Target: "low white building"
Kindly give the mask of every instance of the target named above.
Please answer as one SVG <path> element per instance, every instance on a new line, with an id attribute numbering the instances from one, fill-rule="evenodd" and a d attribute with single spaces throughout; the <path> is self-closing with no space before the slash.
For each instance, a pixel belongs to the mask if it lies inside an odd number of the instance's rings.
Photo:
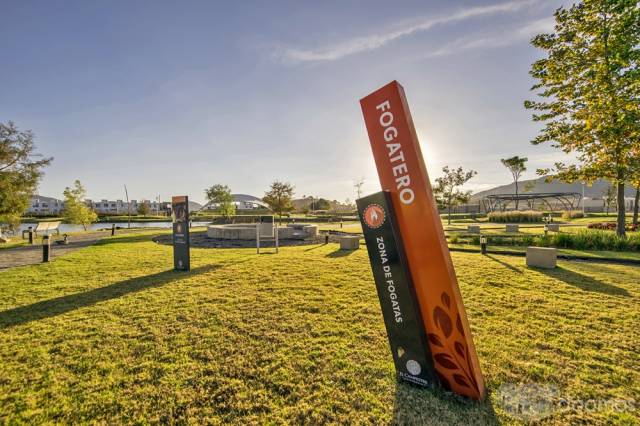
<path id="1" fill-rule="evenodd" d="M 121 215 L 130 214 L 134 215 L 138 213 L 138 209 L 141 204 L 144 203 L 148 205 L 152 214 L 162 214 L 168 211 L 166 202 L 162 203 L 158 203 L 157 201 L 152 201 L 142 200 L 139 202 L 136 200 L 132 200 L 128 203 L 122 200 L 117 200 L 113 201 L 104 199 L 99 201 L 86 200 L 87 203 L 96 213 L 104 215 Z"/>
<path id="2" fill-rule="evenodd" d="M 144 202 L 149 205 L 151 214 L 167 214 L 170 209 L 170 203 L 166 202 L 150 201 L 142 201 L 132 200 L 128 203 L 122 200 L 117 200 L 113 201 L 104 199 L 99 201 L 94 201 L 86 198 L 85 203 L 99 215 L 124 215 L 129 214 L 136 215 L 140 204 Z M 56 216 L 61 215 L 64 208 L 64 201 L 50 197 L 35 195 L 30 198 L 30 202 L 26 214 L 32 216 Z"/>
<path id="3" fill-rule="evenodd" d="M 43 196 L 39 195 L 35 195 L 30 198 L 29 206 L 26 213 L 33 216 L 49 216 L 60 215 L 64 207 L 64 201 L 50 197 Z"/>

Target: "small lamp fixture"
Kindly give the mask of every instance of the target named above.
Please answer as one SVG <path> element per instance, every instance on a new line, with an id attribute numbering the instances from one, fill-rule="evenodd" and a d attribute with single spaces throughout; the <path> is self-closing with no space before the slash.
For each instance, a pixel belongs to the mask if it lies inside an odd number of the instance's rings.
<path id="1" fill-rule="evenodd" d="M 481 254 L 486 255 L 487 253 L 487 237 L 481 234 L 480 239 Z"/>

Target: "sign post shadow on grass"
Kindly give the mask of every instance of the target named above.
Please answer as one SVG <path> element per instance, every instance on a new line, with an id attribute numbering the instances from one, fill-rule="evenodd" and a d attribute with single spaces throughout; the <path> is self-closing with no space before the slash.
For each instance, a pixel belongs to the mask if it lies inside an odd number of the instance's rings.
<path id="1" fill-rule="evenodd" d="M 189 223 L 189 219 L 188 196 L 174 196 L 172 199 L 173 234 L 174 270 L 190 271 L 190 246 Z"/>
<path id="2" fill-rule="evenodd" d="M 475 400 L 482 400 L 485 395 L 484 382 L 453 265 L 448 249 L 419 143 L 402 86 L 393 81 L 360 100 L 366 126 L 382 189 L 389 195 L 377 194 L 357 201 L 360 215 L 379 294 L 386 325 L 398 319 L 397 307 L 409 313 L 412 305 L 416 307 L 414 326 L 406 327 L 406 334 L 425 361 L 423 366 L 416 354 L 411 365 L 396 362 L 400 354 L 399 345 L 406 352 L 405 346 L 401 346 L 396 334 L 388 331 L 391 348 L 399 377 L 414 383 L 440 384 L 446 389 Z M 386 276 L 385 265 L 391 265 L 390 259 L 385 263 L 382 254 L 389 246 L 380 247 L 379 240 L 381 236 L 397 247 L 395 272 L 397 280 Z M 401 290 L 404 286 L 408 289 L 405 293 L 413 301 L 400 306 Z M 381 230 L 385 223 L 385 214 L 392 219 L 387 221 L 389 229 Z M 392 280 L 395 297 L 388 281 Z"/>

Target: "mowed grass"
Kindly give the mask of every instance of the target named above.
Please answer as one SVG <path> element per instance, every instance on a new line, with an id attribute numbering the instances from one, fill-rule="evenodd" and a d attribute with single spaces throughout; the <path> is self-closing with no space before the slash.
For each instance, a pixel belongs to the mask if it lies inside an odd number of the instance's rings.
<path id="1" fill-rule="evenodd" d="M 462 401 L 443 391 L 416 388 L 397 382 L 365 248 L 352 252 L 339 252 L 336 244 L 281 248 L 280 253 L 255 255 L 255 249 L 192 249 L 192 272 L 172 272 L 172 248 L 152 243 L 151 234 L 119 236 L 45 264 L 0 271 L 0 421 L 8 423 L 105 423 L 320 424 L 325 423 L 476 424 L 521 423 L 504 410 L 497 394 L 500 387 L 514 382 L 557 386 L 564 399 L 607 401 L 617 399 L 640 401 L 640 330 L 640 268 L 604 264 L 559 262 L 559 268 L 552 271 L 526 269 L 523 258 L 452 253 L 489 393 L 484 403 Z M 581 422 L 638 424 L 638 411 L 588 410 L 560 410 L 542 422 L 560 424 Z"/>

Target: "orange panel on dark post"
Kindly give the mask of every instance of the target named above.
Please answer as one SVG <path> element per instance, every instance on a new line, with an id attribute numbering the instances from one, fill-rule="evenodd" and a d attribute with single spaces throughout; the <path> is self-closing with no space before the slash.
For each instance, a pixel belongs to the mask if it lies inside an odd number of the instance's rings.
<path id="1" fill-rule="evenodd" d="M 364 98 L 360 101 L 382 188 L 392 193 L 392 199 L 409 266 L 435 366 L 436 371 L 444 386 L 458 394 L 477 400 L 483 399 L 485 394 L 484 382 L 456 277 L 417 136 L 402 86 L 398 82 L 393 81 Z"/>

